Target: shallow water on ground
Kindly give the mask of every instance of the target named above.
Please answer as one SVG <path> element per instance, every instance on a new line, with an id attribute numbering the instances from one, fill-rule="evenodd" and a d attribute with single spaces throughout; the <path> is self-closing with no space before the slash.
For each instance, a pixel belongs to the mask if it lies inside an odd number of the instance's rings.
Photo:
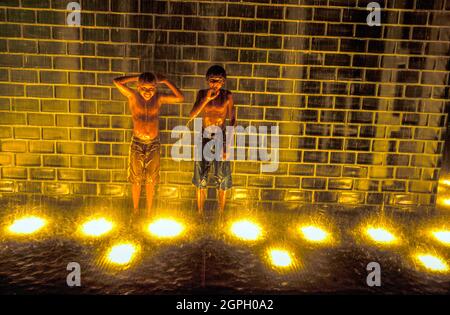
<path id="1" fill-rule="evenodd" d="M 416 249 L 423 248 L 436 252 L 450 262 L 450 248 L 433 242 L 423 235 L 423 231 L 426 227 L 449 221 L 449 215 L 421 215 L 410 213 L 391 214 L 389 218 L 400 232 L 402 241 L 400 245 L 386 248 L 375 247 L 362 240 L 356 231 L 361 224 L 369 219 L 368 214 L 336 211 L 301 213 L 288 212 L 272 213 L 256 212 L 243 214 L 237 210 L 227 213 L 224 223 L 220 224 L 215 213 L 208 213 L 204 222 L 195 217 L 195 212 L 170 214 L 187 221 L 188 232 L 180 239 L 172 241 L 159 241 L 145 234 L 139 222 L 129 226 L 125 224 L 106 237 L 98 240 L 86 240 L 76 235 L 77 224 L 90 213 L 88 209 L 62 210 L 47 206 L 42 212 L 51 219 L 49 230 L 38 237 L 24 239 L 5 235 L 4 230 L 5 224 L 24 211 L 15 209 L 6 209 L 2 218 L 2 236 L 0 242 L 0 294 L 181 294 L 338 294 L 346 293 L 377 294 L 450 294 L 450 275 L 427 272 L 411 260 L 411 255 Z M 336 241 L 328 245 L 312 245 L 300 239 L 294 231 L 299 222 L 311 217 L 332 226 L 332 234 Z M 265 232 L 263 239 L 249 244 L 233 239 L 226 231 L 227 223 L 235 218 L 249 216 L 260 222 Z M 113 267 L 103 260 L 109 246 L 115 242 L 124 239 L 131 240 L 140 245 L 140 251 L 135 261 L 126 268 Z M 295 260 L 294 267 L 286 269 L 275 268 L 270 265 L 265 254 L 270 246 L 280 246 L 289 248 Z M 378 262 L 381 267 L 381 287 L 369 287 L 366 282 L 368 272 L 365 268 L 369 262 Z M 81 287 L 68 287 L 65 280 L 69 272 L 66 268 L 69 262 L 78 262 L 81 267 Z M 126 215 L 117 212 L 113 217 L 120 222 L 126 222 Z"/>

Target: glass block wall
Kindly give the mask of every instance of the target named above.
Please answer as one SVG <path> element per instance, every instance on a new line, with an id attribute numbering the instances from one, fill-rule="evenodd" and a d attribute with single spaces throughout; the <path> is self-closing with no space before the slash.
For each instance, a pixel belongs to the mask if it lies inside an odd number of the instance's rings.
<path id="1" fill-rule="evenodd" d="M 349 206 L 378 206 L 384 203 L 394 207 L 422 208 L 435 206 L 443 155 L 447 120 L 450 31 L 450 4 L 448 0 L 376 1 L 380 6 L 380 25 L 368 26 L 368 0 L 152 1 L 81 0 L 81 25 L 67 26 L 67 0 L 1 0 L 0 5 L 0 191 L 2 195 L 33 194 L 77 198 L 130 198 L 130 187 L 126 180 L 129 146 L 132 124 L 126 100 L 113 86 L 112 81 L 117 76 L 152 71 L 164 73 L 181 88 L 185 96 L 185 103 L 163 106 L 160 119 L 162 150 L 161 181 L 156 198 L 160 207 L 195 207 L 195 190 L 191 183 L 193 161 L 174 161 L 170 155 L 172 144 L 171 131 L 175 126 L 185 124 L 198 89 L 206 88 L 204 76 L 209 66 L 220 63 L 228 72 L 226 87 L 233 93 L 239 126 L 279 126 L 279 165 L 275 173 L 261 172 L 261 161 L 238 160 L 232 162 L 234 187 L 229 194 L 229 205 L 269 209 L 295 209 L 308 203 Z M 208 197 L 213 203 L 215 192 L 212 185 Z"/>

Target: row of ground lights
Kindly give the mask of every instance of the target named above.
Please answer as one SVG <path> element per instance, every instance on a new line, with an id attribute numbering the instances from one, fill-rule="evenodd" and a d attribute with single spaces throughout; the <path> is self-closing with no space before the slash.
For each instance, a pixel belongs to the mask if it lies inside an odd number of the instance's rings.
<path id="1" fill-rule="evenodd" d="M 36 216 L 26 216 L 15 220 L 8 228 L 9 233 L 17 235 L 32 235 L 42 230 L 48 225 L 48 221 L 46 219 Z M 180 223 L 174 219 L 162 218 L 150 223 L 147 227 L 149 233 L 159 238 L 170 238 L 178 236 L 183 232 L 184 228 L 183 224 Z M 99 237 L 104 236 L 111 232 L 115 228 L 115 224 L 109 219 L 102 217 L 92 219 L 85 222 L 79 228 L 80 233 L 88 237 Z"/>
<path id="2" fill-rule="evenodd" d="M 185 225 L 173 218 L 160 218 L 148 224 L 146 228 L 148 233 L 157 238 L 168 239 L 179 237 L 185 230 Z M 256 241 L 262 238 L 263 234 L 263 229 L 259 224 L 251 220 L 244 219 L 232 222 L 229 227 L 229 233 L 236 238 L 243 241 Z M 125 265 L 130 264 L 141 248 L 135 243 L 125 241 L 114 245 L 109 251 L 107 255 L 107 261 L 114 264 L 121 265 Z M 9 233 L 20 235 L 30 235 L 38 232 L 45 228 L 49 223 L 46 219 L 36 216 L 27 216 L 15 220 L 8 228 Z M 379 246 L 386 245 L 391 245 L 399 242 L 398 237 L 391 231 L 387 228 L 382 226 L 368 225 L 362 228 L 361 232 L 366 239 Z M 116 224 L 104 217 L 100 217 L 84 222 L 80 227 L 80 233 L 88 237 L 99 237 L 109 234 L 114 228 Z M 333 238 L 330 232 L 321 226 L 311 225 L 300 225 L 297 231 L 304 240 L 313 243 L 320 243 L 324 244 L 333 242 Z M 267 255 L 271 264 L 276 267 L 288 268 L 295 263 L 292 254 L 287 250 L 281 247 L 277 248 L 271 248 L 267 251 Z M 442 258 L 428 253 L 418 253 L 413 257 L 429 270 L 439 272 L 445 272 L 449 270 L 448 266 Z M 450 230 L 433 230 L 430 232 L 434 239 L 446 245 L 450 245 Z"/>

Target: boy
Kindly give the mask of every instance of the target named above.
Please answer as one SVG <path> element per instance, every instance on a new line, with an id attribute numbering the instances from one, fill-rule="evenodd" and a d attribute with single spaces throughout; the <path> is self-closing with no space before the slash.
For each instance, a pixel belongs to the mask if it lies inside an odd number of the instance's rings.
<path id="1" fill-rule="evenodd" d="M 218 126 L 222 131 L 223 139 L 223 143 L 226 143 L 225 137 L 226 121 L 228 117 L 228 125 L 235 127 L 236 125 L 235 109 L 231 92 L 222 88 L 225 83 L 226 77 L 226 71 L 220 66 L 216 65 L 209 68 L 206 74 L 206 79 L 209 89 L 201 90 L 198 92 L 196 101 L 190 113 L 191 120 L 201 114 L 203 129 L 209 126 Z M 195 161 L 194 168 L 194 173 L 192 182 L 197 188 L 196 192 L 198 212 L 202 217 L 206 193 L 208 172 L 212 164 L 214 164 L 214 174 L 219 204 L 219 213 L 221 217 L 225 206 L 226 196 L 226 192 L 232 185 L 230 161 L 226 158 L 230 148 L 225 149 L 225 145 L 217 149 L 222 150 L 222 160 L 207 161 L 203 155 L 203 149 L 210 140 L 202 137 L 202 161 Z M 215 136 L 212 133 L 211 138 Z"/>
<path id="2" fill-rule="evenodd" d="M 139 211 L 139 200 L 142 184 L 146 185 L 147 209 L 147 215 L 150 215 L 152 206 L 155 184 L 159 184 L 160 156 L 159 123 L 159 114 L 161 105 L 169 103 L 179 103 L 184 101 L 184 97 L 181 91 L 177 87 L 160 74 L 156 76 L 148 71 L 137 76 L 126 76 L 117 78 L 113 80 L 115 85 L 123 95 L 127 97 L 132 117 L 133 125 L 133 134 L 130 149 L 128 175 L 128 179 L 132 184 L 132 194 L 134 210 L 133 213 L 135 217 Z M 157 84 L 164 84 L 172 91 L 173 95 L 166 95 L 160 94 L 157 90 Z M 130 82 L 137 82 L 137 91 L 134 90 L 125 85 Z"/>

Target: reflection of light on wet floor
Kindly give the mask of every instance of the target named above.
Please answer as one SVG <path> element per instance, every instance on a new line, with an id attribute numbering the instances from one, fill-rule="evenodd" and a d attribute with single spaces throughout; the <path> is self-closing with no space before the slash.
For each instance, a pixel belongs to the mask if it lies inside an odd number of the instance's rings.
<path id="1" fill-rule="evenodd" d="M 164 218 L 160 218 L 153 222 L 148 225 L 148 232 L 154 236 L 158 238 L 173 238 L 181 235 L 185 229 L 184 225 L 176 220 L 172 219 Z"/>
<path id="2" fill-rule="evenodd" d="M 385 228 L 381 227 L 372 227 L 370 226 L 366 228 L 365 232 L 368 237 L 375 242 L 381 244 L 390 244 L 394 243 L 398 240 L 397 239 L 394 234 Z"/>
<path id="3" fill-rule="evenodd" d="M 83 224 L 81 230 L 84 235 L 94 237 L 98 237 L 108 233 L 109 232 L 113 229 L 114 224 L 110 221 L 104 218 L 99 218 L 97 219 L 89 220 Z"/>
<path id="4" fill-rule="evenodd" d="M 27 216 L 29 217 L 25 217 L 18 219 L 16 219 L 8 228 L 9 232 L 15 234 L 25 234 L 27 235 L 35 233 L 42 229 L 47 223 L 47 220 L 44 219 L 36 216 Z"/>
<path id="5" fill-rule="evenodd" d="M 227 226 L 226 232 L 231 239 L 230 234 L 242 241 L 256 241 L 262 238 L 274 240 L 283 235 L 283 240 L 270 249 L 264 248 L 259 259 L 268 267 L 272 266 L 278 272 L 290 272 L 300 264 L 306 263 L 307 254 L 304 258 L 302 253 L 297 253 L 296 247 L 289 247 L 290 238 L 297 240 L 305 239 L 302 245 L 306 244 L 306 241 L 323 244 L 335 243 L 343 231 L 349 225 L 334 225 L 328 220 L 312 220 L 308 217 L 301 221 L 297 216 L 287 224 L 280 223 L 273 228 L 263 224 L 262 217 L 250 216 L 244 217 L 234 216 Z M 414 241 L 420 238 L 418 234 L 416 239 L 413 233 L 419 232 L 425 245 L 439 244 L 450 245 L 450 229 L 442 218 L 432 222 L 427 217 L 422 226 L 420 221 L 410 226 L 405 225 L 403 231 L 399 222 L 393 222 L 386 218 L 381 219 L 375 216 L 371 221 L 357 222 L 352 222 L 353 239 L 348 238 L 342 239 L 342 246 L 352 246 L 362 239 L 373 242 L 379 245 L 386 245 L 399 243 L 413 246 L 413 242 L 407 242 L 407 235 L 414 237 Z M 132 236 L 128 240 L 102 250 L 100 257 L 101 264 L 107 263 L 112 265 L 123 266 L 131 265 L 146 253 L 143 246 L 138 244 L 139 237 L 135 237 L 138 233 L 164 239 L 175 238 L 192 232 L 197 225 L 190 223 L 185 217 L 170 215 L 159 217 L 139 227 L 142 229 L 131 232 Z M 52 232 L 48 227 L 57 226 L 59 216 L 51 217 L 49 213 L 37 212 L 28 209 L 28 215 L 12 214 L 13 220 L 5 218 L 5 233 L 31 235 L 33 241 L 37 239 L 33 234 L 45 230 L 45 236 L 48 230 L 58 236 L 59 228 Z M 89 236 L 99 237 L 120 228 L 118 219 L 105 212 L 88 217 L 83 217 L 81 225 L 77 226 L 71 224 L 67 227 L 73 227 L 76 232 Z M 409 261 L 415 260 L 415 266 L 429 272 L 448 272 L 450 265 L 447 257 L 428 253 L 429 248 L 425 247 L 420 255 L 409 256 Z M 320 251 L 321 245 L 308 245 L 308 250 L 315 246 L 314 250 Z M 316 252 L 310 255 L 315 260 Z M 30 239 L 22 236 L 22 241 Z M 211 228 L 216 226 L 208 222 Z M 421 231 L 415 231 L 416 226 Z M 260 248 L 255 246 L 250 249 Z M 273 232 L 269 236 L 268 231 Z M 218 234 L 212 234 L 214 238 Z"/>
<path id="6" fill-rule="evenodd" d="M 291 255 L 288 250 L 277 248 L 270 248 L 268 252 L 269 257 L 270 261 L 273 266 L 278 267 L 286 268 L 291 266 L 293 262 L 293 260 Z"/>
<path id="7" fill-rule="evenodd" d="M 108 253 L 107 258 L 107 260 L 111 263 L 119 265 L 125 265 L 130 263 L 136 255 L 138 248 L 135 244 L 128 242 L 124 242 L 126 243 L 121 243 L 113 246 Z"/>
<path id="8" fill-rule="evenodd" d="M 299 228 L 299 230 L 302 234 L 303 238 L 311 242 L 319 242 L 319 243 L 327 241 L 329 238 L 329 233 L 323 229 L 317 226 L 310 225 L 308 226 L 303 226 Z"/>
<path id="9" fill-rule="evenodd" d="M 230 228 L 230 232 L 236 237 L 242 240 L 249 241 L 253 241 L 258 240 L 261 236 L 262 233 L 261 228 L 258 224 L 249 220 L 241 220 L 233 223 Z"/>
<path id="10" fill-rule="evenodd" d="M 429 254 L 416 254 L 416 259 L 427 269 L 431 271 L 440 272 L 445 272 L 449 270 L 448 266 L 442 258 Z"/>
<path id="11" fill-rule="evenodd" d="M 448 230 L 437 230 L 431 232 L 434 238 L 440 242 L 446 245 L 450 245 L 450 231 Z"/>

